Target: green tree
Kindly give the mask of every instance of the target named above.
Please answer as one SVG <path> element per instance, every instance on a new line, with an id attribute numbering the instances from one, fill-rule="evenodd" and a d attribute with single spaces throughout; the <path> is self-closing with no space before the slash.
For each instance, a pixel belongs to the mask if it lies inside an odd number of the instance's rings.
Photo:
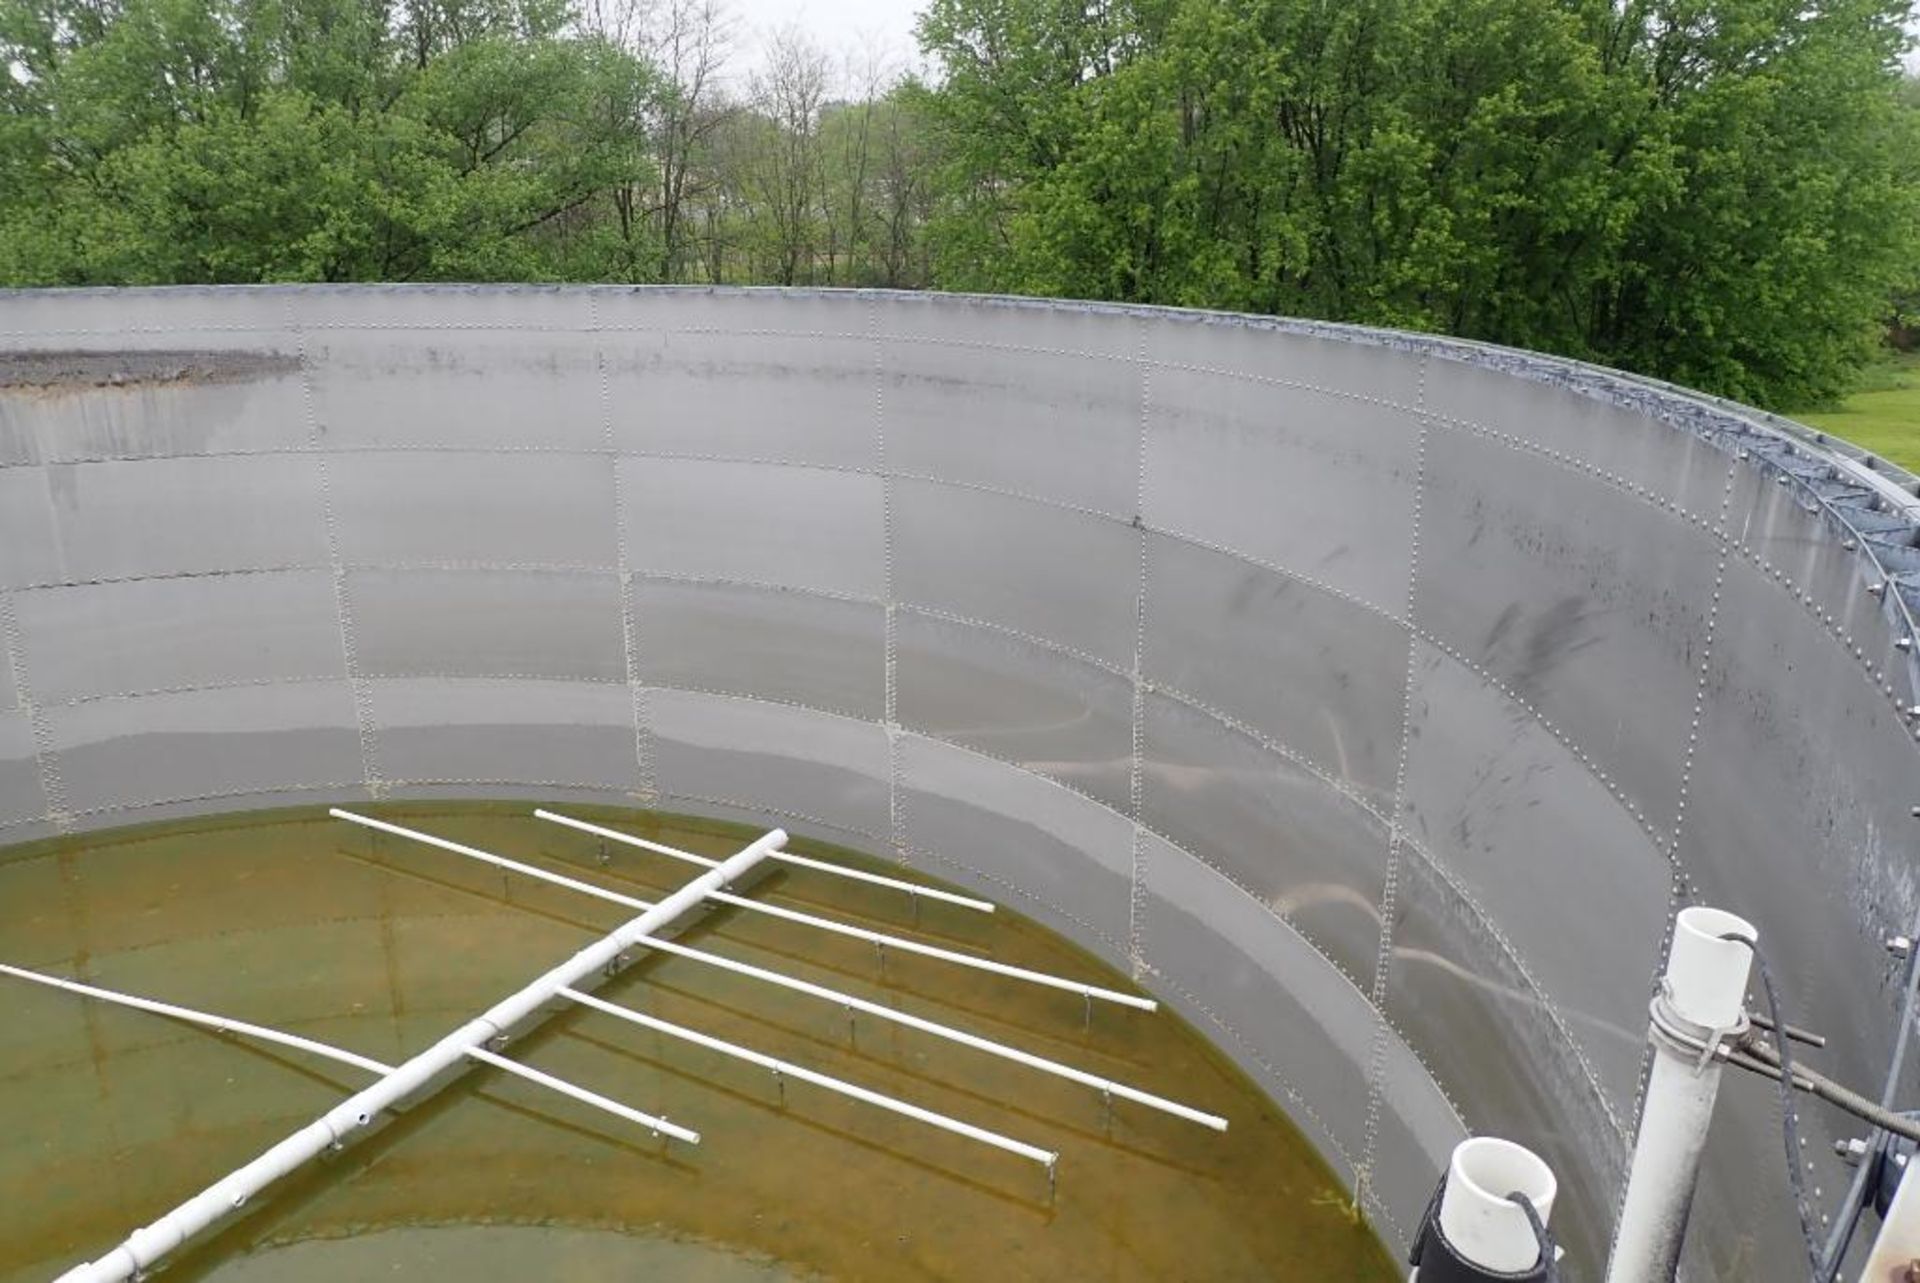
<path id="1" fill-rule="evenodd" d="M 1250 309 L 1435 330 L 1560 352 L 1645 371 L 1768 404 L 1801 403 L 1836 392 L 1866 352 L 1892 286 L 1912 273 L 1920 240 L 1920 177 L 1913 173 L 1913 115 L 1897 106 L 1906 0 L 1349 0 L 1250 0 L 1230 6 L 1207 0 L 933 0 L 919 32 L 946 75 L 926 100 L 945 169 L 931 236 L 941 285 Z"/>
<path id="2" fill-rule="evenodd" d="M 0 196 L 0 279 L 23 284 L 385 279 L 510 279 L 616 275 L 617 248 L 578 215 L 652 170 L 642 133 L 657 81 L 642 59 L 572 27 L 568 12 L 543 0 L 418 0 L 396 14 L 374 0 L 124 0 L 113 8 L 38 9 L 23 0 L 0 0 L 0 58 L 15 68 L 0 112 L 0 171 L 11 180 Z"/>

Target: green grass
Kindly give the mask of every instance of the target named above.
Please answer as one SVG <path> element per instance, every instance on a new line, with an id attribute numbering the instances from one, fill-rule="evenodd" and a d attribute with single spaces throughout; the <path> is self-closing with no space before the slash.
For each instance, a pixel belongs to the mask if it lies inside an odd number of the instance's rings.
<path id="1" fill-rule="evenodd" d="M 1863 376 L 1860 388 L 1835 410 L 1797 415 L 1803 422 L 1853 442 L 1909 470 L 1920 473 L 1920 353 L 1908 353 L 1874 367 Z"/>

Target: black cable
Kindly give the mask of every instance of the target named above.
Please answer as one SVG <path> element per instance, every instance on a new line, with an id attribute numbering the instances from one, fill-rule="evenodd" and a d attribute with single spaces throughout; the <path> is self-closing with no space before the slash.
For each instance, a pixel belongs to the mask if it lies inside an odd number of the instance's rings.
<path id="1" fill-rule="evenodd" d="M 1520 1206 L 1527 1218 L 1534 1234 L 1544 1271 L 1541 1277 L 1543 1283 L 1561 1283 L 1557 1263 L 1557 1246 L 1531 1199 L 1523 1192 L 1515 1191 L 1508 1194 L 1509 1200 Z"/>
<path id="2" fill-rule="evenodd" d="M 1818 1280 L 1822 1272 L 1823 1246 L 1815 1235 L 1804 1186 L 1801 1150 L 1793 1095 L 1795 1074 L 1787 1039 L 1781 1038 L 1775 1043 L 1780 1063 L 1779 1093 L 1789 1181 L 1810 1265 L 1809 1279 Z M 1746 946 L 1753 956 L 1768 1003 L 1770 1016 L 1776 1028 L 1785 1028 L 1776 988 L 1765 958 L 1754 939 L 1738 932 L 1721 935 L 1720 939 L 1738 942 Z"/>

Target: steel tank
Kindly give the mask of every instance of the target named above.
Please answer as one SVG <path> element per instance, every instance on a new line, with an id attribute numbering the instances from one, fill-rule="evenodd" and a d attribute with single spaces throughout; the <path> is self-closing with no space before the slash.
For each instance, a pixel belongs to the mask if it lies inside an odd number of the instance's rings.
<path id="1" fill-rule="evenodd" d="M 1904 572 L 1916 567 L 1912 477 L 1751 410 L 1566 361 L 1427 337 L 1264 318 L 1047 301 L 873 292 L 501 287 L 280 287 L 0 293 L 0 843 L 191 813 L 386 797 L 517 796 L 604 801 L 782 825 L 898 858 L 1001 899 L 1132 972 L 1230 1053 L 1315 1140 L 1389 1243 L 1408 1242 L 1451 1146 L 1471 1132 L 1504 1135 L 1544 1154 L 1560 1177 L 1556 1224 L 1582 1277 L 1604 1258 L 1637 1110 L 1649 992 L 1676 908 L 1704 901 L 1757 922 L 1795 1020 L 1829 1035 L 1824 1069 L 1871 1087 L 1890 1052 L 1897 966 L 1882 941 L 1913 928 L 1919 789 Z M 1727 1084 L 1687 1250 L 1691 1277 L 1794 1278 L 1797 1244 L 1770 1084 Z M 1838 1192 L 1827 1144 L 1855 1129 L 1809 1106 L 1809 1186 Z"/>

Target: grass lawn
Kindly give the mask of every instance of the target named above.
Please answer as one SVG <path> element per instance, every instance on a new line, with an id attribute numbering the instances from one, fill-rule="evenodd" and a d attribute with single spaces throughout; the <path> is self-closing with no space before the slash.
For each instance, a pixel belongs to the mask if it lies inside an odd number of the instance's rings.
<path id="1" fill-rule="evenodd" d="M 1862 389 L 1849 397 L 1834 411 L 1799 414 L 1793 417 L 1837 436 L 1843 437 L 1909 470 L 1920 473 L 1920 353 L 1908 353 L 1870 371 Z"/>

